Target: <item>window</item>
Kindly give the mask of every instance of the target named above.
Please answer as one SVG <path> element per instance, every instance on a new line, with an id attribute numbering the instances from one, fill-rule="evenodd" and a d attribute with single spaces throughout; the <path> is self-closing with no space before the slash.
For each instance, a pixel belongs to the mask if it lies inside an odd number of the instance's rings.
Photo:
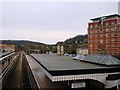
<path id="1" fill-rule="evenodd" d="M 100 37 L 103 37 L 103 34 L 100 34 Z"/>
<path id="2" fill-rule="evenodd" d="M 91 28 L 94 26 L 90 25 L 90 29 Z"/>
<path id="3" fill-rule="evenodd" d="M 107 26 L 110 24 L 106 23 L 106 27 Z"/>
<path id="4" fill-rule="evenodd" d="M 108 39 L 106 39 L 106 43 L 108 43 Z"/>
<path id="5" fill-rule="evenodd" d="M 97 45 L 95 45 L 95 49 L 97 49 Z"/>
<path id="6" fill-rule="evenodd" d="M 114 37 L 114 33 L 111 33 L 111 36 Z"/>
<path id="7" fill-rule="evenodd" d="M 106 33 L 106 37 L 108 37 L 108 33 Z"/>
<path id="8" fill-rule="evenodd" d="M 114 23 L 115 22 L 110 23 L 113 25 Z"/>
<path id="9" fill-rule="evenodd" d="M 100 33 L 104 32 L 102 31 L 104 30 L 100 29 Z"/>
<path id="10" fill-rule="evenodd" d="M 108 30 L 110 29 L 106 29 L 106 32 L 110 31 Z"/>
<path id="11" fill-rule="evenodd" d="M 109 45 L 106 45 L 106 48 L 109 48 Z"/>
<path id="12" fill-rule="evenodd" d="M 114 38 L 113 37 L 111 41 L 114 42 Z"/>
<path id="13" fill-rule="evenodd" d="M 91 29 L 90 34 L 92 34 L 93 33 Z"/>
<path id="14" fill-rule="evenodd" d="M 92 43 L 92 39 L 91 40 L 90 38 L 89 43 Z"/>
<path id="15" fill-rule="evenodd" d="M 92 34 L 91 33 L 90 38 L 92 38 Z"/>
<path id="16" fill-rule="evenodd" d="M 104 40 L 100 39 L 100 43 L 103 43 L 103 41 Z"/>
<path id="17" fill-rule="evenodd" d="M 97 25 L 94 26 L 97 27 Z"/>
<path id="18" fill-rule="evenodd" d="M 95 33 L 97 33 L 97 30 L 95 30 Z"/>
<path id="19" fill-rule="evenodd" d="M 111 28 L 111 31 L 115 31 L 115 29 L 113 28 Z"/>
<path id="20" fill-rule="evenodd" d="M 97 36 L 99 35 L 95 34 L 95 38 L 97 38 Z"/>
<path id="21" fill-rule="evenodd" d="M 119 26 L 118 31 L 120 31 L 120 27 Z"/>
<path id="22" fill-rule="evenodd" d="M 111 48 L 114 48 L 115 46 L 116 45 L 112 44 Z"/>
<path id="23" fill-rule="evenodd" d="M 99 42 L 97 41 L 99 40 L 95 39 L 95 43 Z"/>

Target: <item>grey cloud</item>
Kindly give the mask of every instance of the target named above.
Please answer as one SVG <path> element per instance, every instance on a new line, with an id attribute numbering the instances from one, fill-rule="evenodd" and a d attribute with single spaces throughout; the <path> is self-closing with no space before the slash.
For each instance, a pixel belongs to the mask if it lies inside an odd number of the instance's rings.
<path id="1" fill-rule="evenodd" d="M 42 30 L 44 30 L 49 33 L 49 32 L 58 30 L 58 31 L 75 32 L 76 36 L 78 34 L 86 34 L 87 32 L 87 25 L 89 21 L 89 19 L 95 17 L 108 14 L 116 13 L 118 12 L 117 9 L 118 9 L 117 4 L 116 2 L 78 2 L 45 2 L 47 3 L 41 2 L 36 2 L 30 3 L 26 2 L 20 3 L 15 3 L 10 2 L 12 3 L 4 3 L 2 7 L 3 21 L 3 29 L 6 30 L 5 32 L 7 36 L 4 37 L 11 37 L 7 31 L 14 29 L 18 30 L 23 29 L 29 32 L 30 31 L 34 33 L 35 32 L 42 33 Z M 14 35 L 13 38 L 14 39 L 15 39 Z M 14 33 L 17 34 L 19 33 Z M 11 29 L 8 29 L 9 28 Z M 49 40 L 48 41 L 49 43 Z"/>

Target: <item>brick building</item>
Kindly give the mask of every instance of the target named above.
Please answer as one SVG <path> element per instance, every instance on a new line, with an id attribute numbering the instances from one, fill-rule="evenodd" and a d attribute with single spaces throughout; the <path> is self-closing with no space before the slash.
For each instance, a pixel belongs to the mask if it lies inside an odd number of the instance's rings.
<path id="1" fill-rule="evenodd" d="M 105 16 L 104 16 L 96 18 L 91 19 L 92 21 L 93 22 L 89 22 L 88 25 L 88 52 L 89 54 L 93 54 L 104 53 L 114 55 L 120 55 L 120 15 L 116 14 L 111 15 Z"/>
<path id="2" fill-rule="evenodd" d="M 0 44 L 0 52 L 10 52 L 15 51 L 15 45 L 11 44 Z"/>

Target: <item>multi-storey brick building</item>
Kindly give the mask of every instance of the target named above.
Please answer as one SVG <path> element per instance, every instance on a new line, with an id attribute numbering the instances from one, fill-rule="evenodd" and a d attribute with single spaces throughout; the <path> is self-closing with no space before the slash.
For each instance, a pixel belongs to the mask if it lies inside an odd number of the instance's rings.
<path id="1" fill-rule="evenodd" d="M 114 15 L 110 15 L 96 18 L 91 19 L 92 21 L 93 22 L 89 22 L 88 25 L 88 52 L 89 54 L 94 53 L 92 54 L 99 53 L 104 53 L 114 55 L 120 55 L 120 15 L 116 14 L 112 14 Z"/>

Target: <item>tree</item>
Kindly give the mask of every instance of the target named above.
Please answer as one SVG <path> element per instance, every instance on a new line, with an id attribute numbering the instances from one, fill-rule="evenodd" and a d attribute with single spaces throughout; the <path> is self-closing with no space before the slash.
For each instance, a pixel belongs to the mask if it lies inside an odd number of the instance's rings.
<path id="1" fill-rule="evenodd" d="M 57 53 L 57 47 L 55 46 L 53 46 L 51 51 L 53 52 L 51 53 Z"/>
<path id="2" fill-rule="evenodd" d="M 77 44 L 68 44 L 70 45 L 66 45 L 65 48 L 65 53 L 72 54 L 76 54 Z"/>

